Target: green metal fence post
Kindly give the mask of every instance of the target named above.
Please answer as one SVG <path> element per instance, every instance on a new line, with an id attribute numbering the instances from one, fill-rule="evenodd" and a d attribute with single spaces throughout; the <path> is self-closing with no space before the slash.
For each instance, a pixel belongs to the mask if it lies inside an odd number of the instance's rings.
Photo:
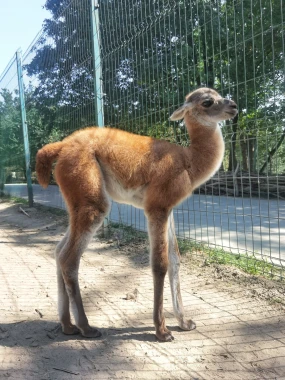
<path id="1" fill-rule="evenodd" d="M 101 56 L 100 51 L 100 35 L 99 12 L 99 0 L 91 0 L 91 22 L 93 41 L 93 51 L 94 73 L 94 90 L 96 99 L 95 100 L 95 104 L 97 124 L 100 128 L 104 126 L 104 121 L 103 98 L 102 72 Z"/>
<path id="2" fill-rule="evenodd" d="M 1 193 L 4 189 L 6 177 L 5 168 L 1 162 L 0 167 L 0 196 L 1 194 Z"/>
<path id="3" fill-rule="evenodd" d="M 104 125 L 103 93 L 102 70 L 101 56 L 100 47 L 100 35 L 99 12 L 99 0 L 91 0 L 91 24 L 93 47 L 93 56 L 94 78 L 94 91 L 95 101 L 96 119 L 96 123 L 98 127 L 103 127 Z M 109 223 L 109 214 L 104 218 L 103 228 L 107 227 Z M 103 235 L 105 232 L 103 229 Z"/>
<path id="4" fill-rule="evenodd" d="M 33 192 L 31 176 L 30 159 L 30 151 L 28 135 L 28 131 L 26 113 L 25 103 L 24 90 L 23 82 L 22 65 L 21 52 L 19 49 L 16 53 L 17 71 L 18 79 L 19 95 L 21 111 L 22 126 L 24 143 L 25 158 L 26 170 L 26 174 L 28 194 L 29 206 L 32 207 L 33 205 Z"/>

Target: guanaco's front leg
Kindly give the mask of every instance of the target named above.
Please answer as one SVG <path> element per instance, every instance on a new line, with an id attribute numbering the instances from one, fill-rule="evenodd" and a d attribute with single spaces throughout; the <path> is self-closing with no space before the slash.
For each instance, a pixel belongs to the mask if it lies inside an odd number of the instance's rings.
<path id="1" fill-rule="evenodd" d="M 168 216 L 166 212 L 157 211 L 148 215 L 148 226 L 150 242 L 151 259 L 151 263 L 153 275 L 154 289 L 154 302 L 153 317 L 157 338 L 162 341 L 171 341 L 173 338 L 171 332 L 166 328 L 163 310 L 163 299 L 164 281 L 168 266 L 168 248 L 167 225 Z"/>
<path id="2" fill-rule="evenodd" d="M 174 314 L 177 319 L 179 327 L 183 330 L 190 330 L 195 329 L 196 325 L 191 319 L 189 320 L 186 319 L 181 295 L 179 270 L 180 268 L 180 254 L 177 242 L 175 231 L 175 226 L 174 221 L 173 212 L 171 212 L 168 222 L 168 259 L 169 257 L 168 272 L 171 290 Z"/>

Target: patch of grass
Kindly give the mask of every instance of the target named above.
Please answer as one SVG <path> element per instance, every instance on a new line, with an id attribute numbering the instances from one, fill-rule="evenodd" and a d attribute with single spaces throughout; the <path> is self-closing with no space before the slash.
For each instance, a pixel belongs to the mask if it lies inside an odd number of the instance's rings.
<path id="1" fill-rule="evenodd" d="M 274 298 L 269 299 L 269 303 L 274 304 L 276 304 L 277 303 L 285 306 L 285 304 L 284 300 L 281 300 L 283 299 L 276 297 L 272 297 Z"/>
<path id="2" fill-rule="evenodd" d="M 124 244 L 128 244 L 135 241 L 143 242 L 147 240 L 147 233 L 136 229 L 131 226 L 127 226 L 121 223 L 109 222 L 108 224 L 105 228 L 104 226 L 103 234 L 105 238 L 114 238 L 120 240 L 120 242 Z"/>
<path id="3" fill-rule="evenodd" d="M 38 210 L 45 212 L 49 212 L 51 214 L 58 216 L 67 216 L 68 214 L 66 210 L 54 207 L 50 207 L 50 206 L 43 205 L 36 203 L 35 206 Z"/>
<path id="4" fill-rule="evenodd" d="M 196 255 L 203 256 L 206 265 L 211 264 L 229 265 L 237 267 L 247 273 L 254 275 L 262 275 L 271 278 L 275 278 L 283 280 L 284 273 L 284 269 L 282 268 L 267 262 L 264 260 L 260 260 L 253 256 L 238 254 L 231 253 L 226 251 L 221 248 L 210 248 L 203 244 L 190 240 L 178 239 L 178 243 L 181 253 L 182 254 L 189 253 L 194 256 Z"/>
<path id="5" fill-rule="evenodd" d="M 53 215 L 60 216 L 67 216 L 67 211 L 63 209 L 48 206 L 36 203 L 34 203 L 34 207 L 40 211 L 45 213 L 47 212 Z M 18 197 L 14 197 L 6 194 L 1 196 L 1 199 L 4 201 L 10 202 L 16 204 L 29 205 L 29 204 L 28 200 Z"/>
<path id="6" fill-rule="evenodd" d="M 1 197 L 2 200 L 7 201 L 14 203 L 15 203 L 19 204 L 18 203 L 22 204 L 27 205 L 29 204 L 28 200 L 24 199 L 25 198 L 16 197 L 5 194 L 4 193 Z"/>
<path id="7" fill-rule="evenodd" d="M 204 250 L 204 246 L 200 243 L 195 242 L 197 241 L 192 240 L 182 239 L 178 238 L 178 244 L 180 252 L 182 255 L 190 252 L 197 251 L 202 251 Z"/>

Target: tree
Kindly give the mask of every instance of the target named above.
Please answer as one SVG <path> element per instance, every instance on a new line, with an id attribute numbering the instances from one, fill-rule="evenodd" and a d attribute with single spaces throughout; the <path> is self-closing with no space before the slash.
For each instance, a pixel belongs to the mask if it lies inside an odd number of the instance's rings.
<path id="1" fill-rule="evenodd" d="M 4 88 L 0 93 L 1 100 L 0 103 L 0 161 L 2 167 L 11 168 L 7 171 L 21 171 L 24 178 L 26 175 L 25 158 L 22 126 L 20 104 L 18 91 L 11 92 Z M 44 144 L 61 139 L 63 135 L 60 130 L 54 128 L 50 132 L 39 110 L 33 100 L 34 91 L 30 88 L 25 88 L 26 105 L 26 111 L 28 123 L 29 140 L 31 159 L 31 168 L 33 172 L 35 169 L 35 157 L 37 152 Z"/>
<path id="2" fill-rule="evenodd" d="M 44 123 L 47 127 L 49 132 L 58 127 L 67 135 L 73 130 L 83 126 L 93 124 L 95 119 L 94 98 L 93 67 L 90 10 L 90 0 L 75 1 L 65 0 L 47 0 L 44 7 L 52 13 L 52 18 L 45 20 L 42 34 L 33 46 L 31 51 L 32 59 L 24 67 L 28 76 L 36 80 L 37 84 L 34 88 L 32 100 L 34 106 L 39 109 Z"/>
<path id="3" fill-rule="evenodd" d="M 21 127 L 21 120 L 20 105 L 19 101 L 18 92 L 12 93 L 6 89 L 2 89 L 0 93 L 0 97 L 3 99 L 0 102 L 0 161 L 5 162 L 15 159 L 19 159 L 20 165 L 22 165 L 21 159 L 24 155 L 23 141 Z"/>

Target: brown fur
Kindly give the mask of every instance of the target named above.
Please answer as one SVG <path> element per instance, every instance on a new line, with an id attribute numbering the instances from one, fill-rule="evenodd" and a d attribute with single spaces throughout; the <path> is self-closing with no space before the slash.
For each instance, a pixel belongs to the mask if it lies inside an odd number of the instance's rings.
<path id="1" fill-rule="evenodd" d="M 209 178 L 219 167 L 224 153 L 224 144 L 217 122 L 235 116 L 237 106 L 231 101 L 221 98 L 214 90 L 203 88 L 187 95 L 185 103 L 171 115 L 173 120 L 184 118 L 191 140 L 191 147 L 184 148 L 164 141 L 109 128 L 87 128 L 74 133 L 62 141 L 44 146 L 37 154 L 36 169 L 39 183 L 44 187 L 48 186 L 53 161 L 57 161 L 55 169 L 55 176 L 64 198 L 70 215 L 70 226 L 68 232 L 57 248 L 57 256 L 60 318 L 64 333 L 70 334 L 79 331 L 86 337 L 95 337 L 99 335 L 99 331 L 89 326 L 82 303 L 78 281 L 78 270 L 80 258 L 92 235 L 100 226 L 110 207 L 110 197 L 122 203 L 128 203 L 144 209 L 147 218 L 151 249 L 151 262 L 154 279 L 154 321 L 157 337 L 161 340 L 172 340 L 171 332 L 166 328 L 163 313 L 163 294 L 164 278 L 169 266 L 176 262 L 179 255 L 174 230 L 171 235 L 168 230 L 175 227 L 173 221 L 169 223 L 172 208 L 192 193 L 194 189 Z M 171 267 L 171 277 L 174 301 L 178 304 L 176 313 L 181 329 L 191 329 L 196 325 L 191 321 L 186 321 L 183 314 L 183 307 L 181 298 L 178 273 Z M 76 326 L 71 323 L 69 309 L 69 300 L 73 309 Z M 206 107 L 202 104 L 209 99 L 213 99 L 213 105 Z"/>

